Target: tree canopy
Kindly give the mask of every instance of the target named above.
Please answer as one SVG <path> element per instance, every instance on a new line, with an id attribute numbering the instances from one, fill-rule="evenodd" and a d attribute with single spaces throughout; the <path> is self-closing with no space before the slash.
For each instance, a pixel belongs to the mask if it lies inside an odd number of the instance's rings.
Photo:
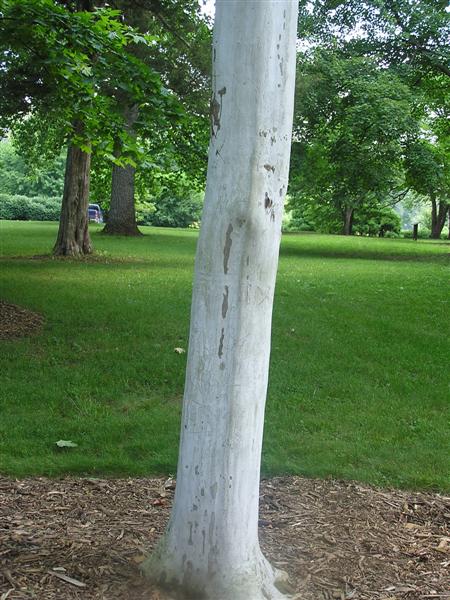
<path id="1" fill-rule="evenodd" d="M 444 174 L 449 158 L 449 101 L 450 97 L 449 58 L 450 24 L 447 3 L 436 0 L 369 0 L 344 2 L 340 0 L 300 1 L 299 35 L 302 40 L 298 64 L 297 105 L 292 162 L 294 170 L 291 179 L 291 207 L 301 211 L 318 226 L 329 231 L 337 231 L 339 219 L 344 224 L 343 230 L 349 233 L 360 209 L 379 210 L 380 219 L 388 206 L 401 200 L 413 189 L 423 200 L 431 201 L 434 211 L 443 217 L 432 226 L 432 236 L 439 236 L 450 203 Z"/>
<path id="2" fill-rule="evenodd" d="M 297 202 L 315 206 L 325 221 L 341 222 L 347 233 L 351 233 L 351 221 L 359 208 L 385 203 L 390 194 L 402 184 L 403 139 L 417 130 L 411 91 L 396 75 L 388 70 L 381 70 L 372 59 L 358 56 L 345 58 L 340 51 L 317 49 L 313 53 L 299 57 L 297 69 L 297 86 L 291 182 L 292 206 Z"/>
<path id="3" fill-rule="evenodd" d="M 166 115 L 180 110 L 178 103 L 163 85 L 160 76 L 129 51 L 130 44 L 156 44 L 156 38 L 142 35 L 121 22 L 119 11 L 108 8 L 97 8 L 92 11 L 73 11 L 50 0 L 3 0 L 1 17 L 3 69 L 1 75 L 3 93 L 0 102 L 1 126 L 11 128 L 18 127 L 22 136 L 29 132 L 30 138 L 39 131 L 38 121 L 53 122 L 52 131 L 60 142 L 69 138 L 83 149 L 101 150 L 105 156 L 113 156 L 113 140 L 118 134 L 126 143 L 130 153 L 139 152 L 134 140 L 127 136 L 117 98 L 118 89 L 126 92 L 139 107 L 141 113 L 154 122 L 163 120 Z M 83 123 L 82 134 L 76 126 L 77 121 Z"/>

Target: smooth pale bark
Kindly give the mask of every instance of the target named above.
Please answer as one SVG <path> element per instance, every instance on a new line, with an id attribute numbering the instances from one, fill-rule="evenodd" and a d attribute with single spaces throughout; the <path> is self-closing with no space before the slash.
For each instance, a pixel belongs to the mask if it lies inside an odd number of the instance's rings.
<path id="1" fill-rule="evenodd" d="M 103 231 L 108 234 L 135 236 L 141 235 L 136 223 L 135 206 L 135 168 L 130 165 L 123 166 L 113 165 L 110 207 L 108 215 L 108 219 Z M 124 116 L 126 125 L 126 129 L 129 134 L 134 135 L 133 127 L 138 115 L 138 110 L 136 106 L 124 109 Z M 116 157 L 120 157 L 120 149 L 116 148 Z"/>
<path id="2" fill-rule="evenodd" d="M 69 256 L 78 256 L 92 253 L 92 248 L 88 228 L 88 213 L 90 173 L 91 154 L 83 151 L 73 144 L 69 144 L 67 155 L 63 195 L 58 235 L 53 251 L 54 255 Z"/>
<path id="3" fill-rule="evenodd" d="M 156 552 L 147 562 L 145 570 L 155 582 L 181 593 L 179 597 L 206 598 L 212 600 L 265 600 L 284 597 L 276 586 L 276 572 L 261 553 L 258 538 L 258 514 L 260 463 L 269 362 L 272 307 L 280 241 L 283 204 L 287 186 L 293 107 L 296 45 L 297 3 L 291 0 L 248 1 L 217 0 L 213 47 L 213 90 L 211 106 L 211 135 L 206 196 L 196 260 L 190 336 L 175 501 L 168 529 Z"/>

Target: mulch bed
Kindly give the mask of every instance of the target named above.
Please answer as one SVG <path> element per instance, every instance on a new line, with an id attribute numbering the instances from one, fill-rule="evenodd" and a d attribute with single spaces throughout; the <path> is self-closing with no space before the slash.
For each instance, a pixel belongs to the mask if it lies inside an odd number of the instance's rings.
<path id="1" fill-rule="evenodd" d="M 441 599 L 450 598 L 450 498 L 436 494 L 380 490 L 354 483 L 286 477 L 262 481 L 261 489 L 260 537 L 264 550 L 273 563 L 288 571 L 298 598 L 304 600 L 398 600 Z M 164 530 L 169 514 L 174 483 L 163 479 L 61 479 L 31 478 L 18 481 L 0 477 L 0 599 L 68 600 L 73 599 L 124 600 L 155 600 L 162 597 L 155 591 L 151 591 L 140 575 L 139 564 Z"/>
<path id="2" fill-rule="evenodd" d="M 40 331 L 44 321 L 42 315 L 33 312 L 14 304 L 9 303 L 0 300 L 0 339 L 14 339 L 31 335 Z"/>

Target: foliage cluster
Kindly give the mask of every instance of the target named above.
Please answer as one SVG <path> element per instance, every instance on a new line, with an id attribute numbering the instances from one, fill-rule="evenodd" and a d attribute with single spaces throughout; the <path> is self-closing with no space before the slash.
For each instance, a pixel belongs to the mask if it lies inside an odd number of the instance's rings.
<path id="1" fill-rule="evenodd" d="M 176 100 L 163 88 L 160 76 L 127 51 L 131 43 L 151 44 L 157 40 L 142 36 L 120 21 L 120 13 L 109 8 L 73 11 L 50 0 L 3 0 L 1 24 L 2 30 L 2 44 L 0 48 L 3 58 L 2 81 L 3 92 L 0 102 L 0 126 L 11 128 L 15 126 L 30 141 L 43 130 L 37 123 L 53 122 L 52 132 L 59 144 L 68 138 L 89 153 L 94 147 L 113 160 L 113 141 L 117 135 L 124 140 L 131 155 L 138 154 L 139 149 L 124 127 L 123 115 L 114 92 L 121 89 L 132 95 L 133 101 L 139 104 L 139 110 L 151 119 L 161 121 L 168 110 L 178 111 Z"/>
<path id="2" fill-rule="evenodd" d="M 199 193 L 192 193 L 188 195 L 180 197 L 172 196 L 164 196 L 158 199 L 155 210 L 146 224 L 165 227 L 198 227 L 201 216 L 203 201 L 203 194 Z"/>
<path id="3" fill-rule="evenodd" d="M 0 193 L 12 195 L 19 195 L 31 197 L 39 196 L 56 197 L 61 197 L 64 183 L 64 168 L 65 158 L 61 155 L 54 158 L 41 164 L 37 163 L 31 164 L 24 159 L 17 151 L 14 147 L 10 139 L 6 139 L 0 142 Z"/>
<path id="4" fill-rule="evenodd" d="M 298 202 L 298 197 L 294 197 L 291 201 L 292 205 L 291 218 L 286 229 L 288 231 L 314 231 L 324 233 L 338 234 L 342 232 L 342 221 L 338 212 L 325 203 L 308 203 L 304 201 L 301 207 L 295 207 Z M 401 234 L 401 220 L 398 214 L 389 206 L 380 206 L 374 203 L 362 205 L 355 215 L 352 230 L 354 234 L 366 236 L 390 237 Z"/>
<path id="5" fill-rule="evenodd" d="M 0 182 L 0 219 L 25 220 L 58 220 L 61 206 L 61 198 L 64 176 L 64 160 L 62 156 L 47 161 L 42 165 L 29 166 L 21 156 L 17 154 L 10 140 L 4 140 L 0 145 L 0 171 L 2 175 Z M 169 165 L 166 161 L 163 165 L 153 164 L 151 169 L 141 170 L 136 178 L 136 217 L 138 225 L 151 225 L 167 227 L 184 227 L 195 226 L 200 220 L 203 201 L 203 195 L 199 189 L 200 185 L 174 163 L 171 171 L 167 171 Z M 107 216 L 109 205 L 110 187 L 106 181 L 102 187 L 103 178 L 94 170 L 94 183 L 90 201 L 99 203 Z"/>
<path id="6" fill-rule="evenodd" d="M 0 193 L 0 220 L 39 221 L 58 221 L 61 208 L 61 197 L 48 197 L 40 196 L 34 197 L 19 195 L 10 195 Z"/>

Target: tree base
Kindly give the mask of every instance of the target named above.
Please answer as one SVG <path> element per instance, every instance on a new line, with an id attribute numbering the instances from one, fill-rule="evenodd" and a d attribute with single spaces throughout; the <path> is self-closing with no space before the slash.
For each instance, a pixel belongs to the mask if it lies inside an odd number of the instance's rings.
<path id="1" fill-rule="evenodd" d="M 122 224 L 118 225 L 107 223 L 102 231 L 103 234 L 133 237 L 139 237 L 144 235 L 142 233 L 135 224 L 131 225 L 126 225 Z"/>
<path id="2" fill-rule="evenodd" d="M 81 247 L 76 243 L 72 243 L 74 244 L 56 245 L 53 249 L 53 256 L 64 257 L 70 257 L 74 258 L 77 257 L 81 257 L 92 254 L 93 250 L 92 244 L 86 245 Z"/>
<path id="3" fill-rule="evenodd" d="M 165 551 L 163 543 L 147 561 L 143 564 L 142 569 L 146 577 L 153 583 L 169 594 L 175 600 L 287 600 L 292 590 L 286 573 L 273 567 L 259 550 L 258 556 L 252 564 L 234 565 L 222 564 L 219 572 L 207 573 L 197 569 L 192 564 L 189 569 L 180 570 L 174 561 L 174 556 Z"/>

